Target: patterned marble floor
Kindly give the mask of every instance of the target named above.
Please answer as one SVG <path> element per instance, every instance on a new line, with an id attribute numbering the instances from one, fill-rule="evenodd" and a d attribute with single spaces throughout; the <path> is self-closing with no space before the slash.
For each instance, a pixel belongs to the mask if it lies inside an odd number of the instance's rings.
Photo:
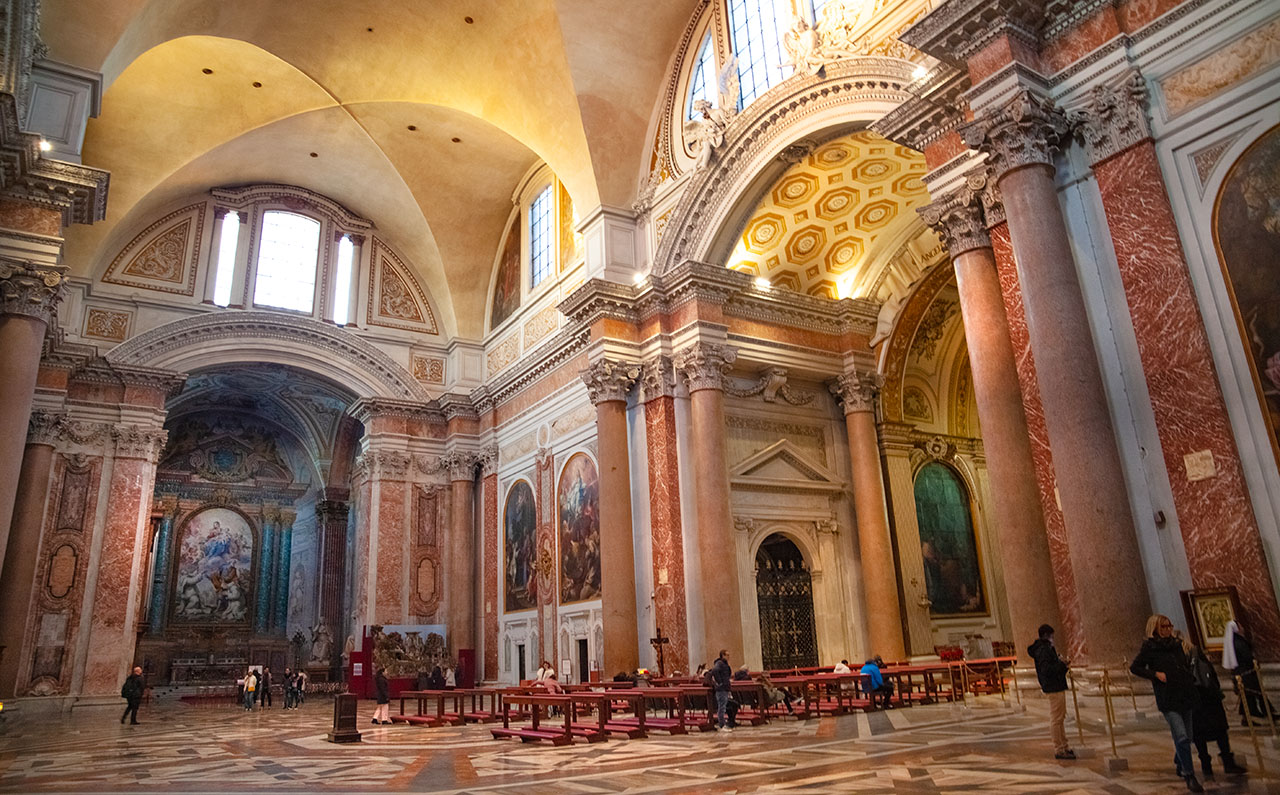
<path id="1" fill-rule="evenodd" d="M 965 708 L 947 705 L 740 728 L 730 735 L 712 733 L 554 748 L 491 740 L 485 727 L 428 729 L 404 726 L 360 726 L 365 741 L 353 746 L 332 745 L 323 739 L 333 712 L 329 702 L 315 702 L 296 712 L 273 710 L 248 714 L 236 708 L 194 709 L 173 703 L 144 707 L 139 726 L 120 726 L 114 713 L 86 711 L 73 720 L 7 716 L 0 726 L 0 792 L 326 792 L 546 793 L 739 792 L 854 793 L 1137 793 L 1186 792 L 1171 774 L 1171 747 L 1162 721 L 1127 721 L 1117 735 L 1119 754 L 1128 760 L 1129 770 L 1109 775 L 1104 764 L 1111 743 L 1086 717 L 1085 758 L 1071 763 L 1053 761 L 1044 726 L 1045 704 L 1032 698 L 1025 712 L 989 696 Z M 1280 779 L 1261 776 L 1247 733 L 1237 729 L 1232 744 L 1254 773 L 1246 780 L 1206 782 L 1209 792 L 1280 792 Z M 1264 742 L 1266 769 L 1280 772 L 1280 752 Z"/>

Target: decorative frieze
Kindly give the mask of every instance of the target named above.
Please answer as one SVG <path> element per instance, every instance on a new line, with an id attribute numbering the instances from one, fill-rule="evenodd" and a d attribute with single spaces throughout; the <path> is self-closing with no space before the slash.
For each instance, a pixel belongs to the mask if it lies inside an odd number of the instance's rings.
<path id="1" fill-rule="evenodd" d="M 775 366 L 764 369 L 757 379 L 749 387 L 737 387 L 727 383 L 724 388 L 725 392 L 736 397 L 752 397 L 758 395 L 766 402 L 776 402 L 779 397 L 791 405 L 800 406 L 811 404 L 815 395 L 811 392 L 795 389 L 787 383 L 788 374 L 785 368 Z"/>
<path id="2" fill-rule="evenodd" d="M 1085 109 L 1072 114 L 1070 118 L 1085 144 L 1090 163 L 1095 165 L 1150 137 L 1151 133 L 1146 111 L 1148 91 L 1144 78 L 1138 72 L 1131 72 L 1117 84 L 1095 86 L 1089 94 L 1089 102 Z"/>
<path id="3" fill-rule="evenodd" d="M 846 414 L 874 411 L 876 400 L 883 382 L 883 376 L 879 373 L 867 371 L 855 371 L 838 377 L 829 384 L 830 391 L 842 402 Z"/>
<path id="4" fill-rule="evenodd" d="M 65 293 L 65 269 L 39 266 L 34 264 L 4 259 L 0 261 L 0 315 L 19 315 L 31 317 L 51 325 L 56 313 L 56 308 Z"/>
<path id="5" fill-rule="evenodd" d="M 690 393 L 704 389 L 723 389 L 726 375 L 737 357 L 737 351 L 730 346 L 703 342 L 698 342 L 677 352 L 672 363 L 683 379 Z"/>
<path id="6" fill-rule="evenodd" d="M 1046 165 L 1053 167 L 1053 157 L 1069 128 L 1067 120 L 1050 100 L 1026 88 L 1022 88 L 1004 106 L 981 113 L 978 118 L 959 129 L 966 144 L 972 148 L 985 152 L 997 178 L 1014 169 L 1029 165 Z"/>
<path id="7" fill-rule="evenodd" d="M 581 372 L 580 376 L 587 387 L 590 401 L 594 405 L 611 401 L 626 401 L 630 390 L 640 376 L 641 368 L 638 364 L 608 359 L 600 359 Z"/>

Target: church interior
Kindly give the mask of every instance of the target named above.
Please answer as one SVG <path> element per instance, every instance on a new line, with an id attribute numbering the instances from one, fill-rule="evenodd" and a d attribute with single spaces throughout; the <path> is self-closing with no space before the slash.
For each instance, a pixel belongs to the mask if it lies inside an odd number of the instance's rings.
<path id="1" fill-rule="evenodd" d="M 1280 655 L 1280 7 L 1266 0 L 443 0 L 426 3 L 257 0 L 5 0 L 0 36 L 0 735 L 0 789 L 75 788 L 90 781 L 27 728 L 5 752 L 7 728 L 109 713 L 135 665 L 170 713 L 170 731 L 138 741 L 159 755 L 198 741 L 203 713 L 180 708 L 258 668 L 305 670 L 317 693 L 373 695 L 375 669 L 406 691 L 420 671 L 451 666 L 459 688 L 517 688 L 548 661 L 566 686 L 631 676 L 681 677 L 720 655 L 753 672 L 816 670 L 878 656 L 903 665 L 1007 658 L 1010 672 L 953 751 L 980 759 L 990 733 L 1047 742 L 1028 646 L 1049 623 L 1062 656 L 1082 672 L 1128 669 L 1152 615 L 1165 615 L 1220 666 L 1233 619 L 1268 673 Z M 316 706 L 279 752 L 308 757 L 291 778 L 232 777 L 233 790 L 289 785 L 443 789 L 515 784 L 522 772 L 557 790 L 556 756 L 511 756 L 463 729 L 441 729 L 450 763 L 430 763 L 409 729 L 360 726 L 384 758 L 349 779 L 321 740 L 329 717 Z M 830 786 L 852 760 L 897 759 L 886 735 L 898 735 L 936 782 L 1026 792 L 1030 779 L 935 767 L 956 705 L 780 727 L 740 750 L 765 768 L 714 773 L 764 787 L 776 763 L 799 785 Z M 691 746 L 678 736 L 574 770 L 584 788 L 609 787 L 609 771 L 660 767 Z M 1167 764 L 1165 724 L 1133 724 L 1124 733 L 1139 791 Z M 219 738 L 232 745 L 279 729 L 238 714 L 219 716 Z M 1106 787 L 1099 759 L 1087 770 L 1050 767 L 1068 792 Z M 792 760 L 825 737 L 833 755 L 811 769 Z M 661 787 L 712 786 L 672 765 Z M 156 789 L 197 787 L 193 777 L 151 781 Z M 110 746 L 111 721 L 85 741 Z"/>

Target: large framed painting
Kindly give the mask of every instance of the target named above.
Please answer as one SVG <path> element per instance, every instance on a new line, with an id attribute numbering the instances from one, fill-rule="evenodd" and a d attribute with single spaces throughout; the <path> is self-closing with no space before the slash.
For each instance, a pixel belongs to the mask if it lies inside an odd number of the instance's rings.
<path id="1" fill-rule="evenodd" d="M 240 623 L 248 621 L 254 547 L 254 533 L 247 519 L 239 512 L 226 508 L 206 508 L 188 518 L 179 534 L 176 559 L 175 598 L 174 617 L 178 622 Z"/>
<path id="2" fill-rule="evenodd" d="M 1280 261 L 1275 254 L 1280 248 L 1280 178 L 1280 130 L 1279 126 L 1271 129 L 1247 149 L 1231 167 L 1215 203 L 1213 215 L 1213 231 L 1218 253 L 1232 294 L 1244 343 L 1248 351 L 1262 408 L 1272 434 L 1274 449 L 1280 453 Z"/>
<path id="3" fill-rule="evenodd" d="M 505 502 L 503 516 L 504 538 L 504 596 L 505 611 L 510 612 L 534 608 L 537 603 L 536 541 L 537 520 L 533 490 L 527 480 L 518 480 L 510 488 Z"/>
<path id="4" fill-rule="evenodd" d="M 491 313 L 490 328 L 495 328 L 512 315 L 519 306 L 521 295 L 521 223 L 518 215 L 509 231 L 504 244 L 497 272 Z"/>
<path id="5" fill-rule="evenodd" d="M 1240 608 L 1237 592 L 1234 586 L 1180 591 L 1192 642 L 1208 653 L 1220 654 L 1223 649 L 1227 622 L 1238 619 Z"/>
<path id="6" fill-rule="evenodd" d="M 601 591 L 599 499 L 597 468 L 592 459 L 583 452 L 570 457 L 561 474 L 557 493 L 560 570 L 560 604 L 566 604 L 599 598 Z"/>
<path id="7" fill-rule="evenodd" d="M 935 615 L 981 614 L 987 610 L 968 490 L 957 472 L 947 465 L 934 461 L 923 466 L 915 478 L 914 492 L 927 595 L 931 603 L 930 612 Z"/>

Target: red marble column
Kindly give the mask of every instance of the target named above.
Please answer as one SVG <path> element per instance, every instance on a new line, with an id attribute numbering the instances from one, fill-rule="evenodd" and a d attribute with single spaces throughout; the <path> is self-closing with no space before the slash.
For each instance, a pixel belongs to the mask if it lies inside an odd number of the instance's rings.
<path id="1" fill-rule="evenodd" d="M 449 623 L 449 645 L 455 657 L 460 649 L 476 650 L 475 576 L 474 486 L 477 457 L 472 452 L 455 452 L 445 456 L 443 462 L 448 467 L 451 489 L 451 525 L 448 545 L 449 575 L 447 579 L 447 600 Z"/>
<path id="2" fill-rule="evenodd" d="M 953 261 L 973 379 L 974 396 L 981 421 L 985 456 L 990 477 L 1013 638 L 1020 655 L 1025 656 L 1023 640 L 1036 637 L 1037 626 L 1046 623 L 1059 628 L 1061 621 L 1046 530 L 1040 505 L 1026 417 L 995 259 L 978 195 L 967 188 L 953 195 L 940 198 L 922 212 L 926 222 L 942 233 Z"/>
<path id="3" fill-rule="evenodd" d="M 642 382 L 646 430 L 650 520 L 653 564 L 652 581 L 654 595 L 655 625 L 669 641 L 663 653 L 665 671 L 669 674 L 676 670 L 689 671 L 688 625 L 685 592 L 684 550 L 676 434 L 675 402 L 671 392 L 673 387 L 670 361 L 661 358 L 645 365 Z"/>
<path id="4" fill-rule="evenodd" d="M 14 503 L 26 439 L 45 332 L 63 295 L 65 282 L 63 269 L 7 261 L 0 263 L 0 395 L 0 405 L 5 408 L 0 414 L 0 564 L 4 561 Z"/>
<path id="5" fill-rule="evenodd" d="M 484 654 L 483 677 L 484 681 L 495 681 L 498 676 L 499 658 L 498 654 L 499 642 L 498 614 L 502 604 L 503 592 L 498 546 L 498 486 L 496 473 L 486 473 L 482 480 L 483 500 L 483 529 L 485 610 L 484 621 Z"/>
<path id="6" fill-rule="evenodd" d="M 604 642 L 602 653 L 604 671 L 634 671 L 639 665 L 634 552 L 631 509 L 629 450 L 626 411 L 627 394 L 639 375 L 639 365 L 601 358 L 582 372 L 581 377 L 597 410 L 597 426 L 601 544 L 601 602 Z"/>
<path id="7" fill-rule="evenodd" d="M 680 351 L 675 358 L 675 367 L 685 380 L 690 394 L 692 462 L 697 472 L 695 501 L 704 617 L 705 649 L 708 657 L 715 658 L 721 650 L 728 650 L 730 662 L 738 665 L 744 658 L 741 603 L 735 541 L 733 537 L 723 403 L 723 379 L 736 357 L 736 351 L 727 346 L 698 342 Z"/>
<path id="8" fill-rule="evenodd" d="M 1072 566 L 1077 581 L 1084 636 L 1092 659 L 1119 660 L 1132 652 L 1133 638 L 1140 637 L 1150 606 L 1124 476 L 1084 301 L 1053 179 L 1052 144 L 1063 131 L 1060 118 L 1047 102 L 1023 89 L 1002 109 L 986 112 L 964 130 L 967 142 L 985 149 L 995 169 L 1013 243 L 1049 437 L 1053 451 L 1057 488 L 1069 535 Z"/>
<path id="9" fill-rule="evenodd" d="M 30 421 L 31 432 L 23 459 L 14 508 L 10 542 L 6 548 L 4 572 L 0 580 L 0 644 L 7 652 L 0 655 L 0 698 L 15 697 L 26 631 L 33 604 L 33 589 L 52 467 L 55 433 L 62 421 L 62 415 L 34 411 Z"/>
<path id="10" fill-rule="evenodd" d="M 897 574 L 889 528 L 886 494 L 880 460 L 874 410 L 881 380 L 873 373 L 852 373 L 839 377 L 830 387 L 844 405 L 852 478 L 852 488 L 864 594 L 869 653 L 892 661 L 905 659 L 907 655 L 898 590 Z"/>
<path id="11" fill-rule="evenodd" d="M 1142 78 L 1136 75 L 1119 85 L 1095 89 L 1084 129 L 1124 287 L 1194 586 L 1200 588 L 1236 585 L 1246 622 L 1257 646 L 1280 651 L 1280 611 L 1232 431 L 1154 146 L 1146 130 L 1145 90 Z M 1212 461 L 1206 472 L 1193 472 L 1187 458 L 1198 455 Z"/>

